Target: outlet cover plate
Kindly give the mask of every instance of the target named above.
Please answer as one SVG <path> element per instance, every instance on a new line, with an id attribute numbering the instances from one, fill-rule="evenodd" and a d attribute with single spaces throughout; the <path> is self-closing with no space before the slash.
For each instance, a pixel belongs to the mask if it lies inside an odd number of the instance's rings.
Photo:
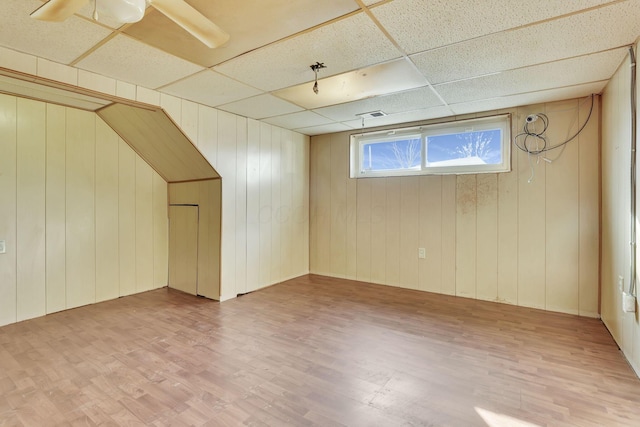
<path id="1" fill-rule="evenodd" d="M 0 254 L 2 254 L 6 253 L 6 244 L 5 240 L 0 240 Z"/>

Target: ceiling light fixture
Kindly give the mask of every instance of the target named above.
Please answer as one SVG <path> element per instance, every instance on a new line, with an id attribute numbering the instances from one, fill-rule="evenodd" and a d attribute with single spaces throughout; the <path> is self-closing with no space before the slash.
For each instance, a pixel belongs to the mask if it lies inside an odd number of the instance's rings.
<path id="1" fill-rule="evenodd" d="M 98 16 L 105 15 L 112 17 L 118 22 L 123 23 L 132 23 L 140 21 L 144 16 L 146 5 L 145 0 L 123 0 L 115 1 L 95 0 L 94 19 L 98 21 Z"/>
<path id="2" fill-rule="evenodd" d="M 323 68 L 328 68 L 323 64 L 325 63 L 316 62 L 316 63 L 311 65 L 310 68 L 314 71 L 315 75 L 315 82 L 313 88 L 314 94 L 318 94 L 319 91 L 318 86 L 318 71 Z"/>

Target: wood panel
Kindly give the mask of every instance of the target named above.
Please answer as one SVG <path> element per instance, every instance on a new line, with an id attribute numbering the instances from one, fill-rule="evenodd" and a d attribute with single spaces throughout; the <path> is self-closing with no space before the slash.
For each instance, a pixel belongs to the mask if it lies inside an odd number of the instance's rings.
<path id="1" fill-rule="evenodd" d="M 456 196 L 456 295 L 465 297 L 476 298 L 477 270 L 477 175 L 461 175 L 457 177 Z"/>
<path id="2" fill-rule="evenodd" d="M 18 98 L 17 103 L 17 153 L 16 178 L 17 191 L 16 208 L 16 275 L 17 293 L 16 300 L 18 321 L 44 315 L 46 311 L 45 256 L 45 214 L 46 114 L 45 103 Z"/>
<path id="3" fill-rule="evenodd" d="M 545 271 L 546 275 L 545 308 L 555 311 L 562 311 L 573 314 L 579 314 L 579 285 L 578 281 L 579 259 L 579 214 L 578 185 L 579 181 L 578 162 L 578 139 L 572 144 L 567 144 L 562 148 L 548 153 L 548 158 L 554 162 L 546 165 L 546 250 Z M 550 141 L 555 141 L 556 144 L 566 140 L 575 134 L 581 125 L 577 122 L 579 115 L 579 101 L 573 100 L 565 102 L 555 103 L 546 110 L 553 119 L 553 124 L 562 122 L 564 126 L 550 126 L 547 133 Z"/>
<path id="4" fill-rule="evenodd" d="M 151 110 L 119 104 L 113 104 L 98 111 L 98 115 L 117 131 L 119 135 L 135 148 L 136 152 L 149 163 L 169 182 L 183 181 L 197 179 L 217 178 L 218 174 L 183 133 L 162 110 Z"/>
<path id="5" fill-rule="evenodd" d="M 259 245 L 260 250 L 258 267 L 259 271 L 259 277 L 257 288 L 270 284 L 271 276 L 271 270 L 272 230 L 271 226 L 272 216 L 271 178 L 272 174 L 271 164 L 272 148 L 272 135 L 270 126 L 260 122 L 260 152 L 259 156 L 260 160 L 259 199 L 260 206 L 259 215 L 259 232 L 260 236 Z"/>
<path id="6" fill-rule="evenodd" d="M 96 143 L 95 154 L 96 158 L 95 185 L 96 267 L 96 301 L 102 301 L 119 297 L 119 228 L 118 221 L 119 183 L 118 179 L 119 169 L 119 139 L 117 135 L 104 121 L 96 119 Z"/>
<path id="7" fill-rule="evenodd" d="M 227 295 L 236 296 L 236 290 L 235 275 L 236 271 L 236 238 L 235 234 L 236 224 L 236 164 L 237 160 L 236 143 L 236 121 L 234 115 L 220 111 L 218 115 L 218 133 L 217 137 L 218 145 L 218 172 L 222 178 L 222 215 L 224 219 L 222 226 L 221 290 L 223 297 Z"/>
<path id="8" fill-rule="evenodd" d="M 247 149 L 248 138 L 247 119 L 245 118 L 236 116 L 236 153 L 235 176 L 236 188 L 235 222 L 236 226 L 234 236 L 236 240 L 235 247 L 235 286 L 237 294 L 242 294 L 248 292 L 247 279 L 248 270 L 247 257 L 247 206 L 248 202 L 247 197 L 247 181 L 248 147 Z"/>
<path id="9" fill-rule="evenodd" d="M 68 108 L 67 112 L 66 133 L 66 280 L 66 307 L 71 308 L 95 302 L 96 265 L 95 258 L 96 239 L 95 232 L 95 148 L 96 117 L 93 113 Z"/>
<path id="10" fill-rule="evenodd" d="M 370 281 L 371 277 L 371 196 L 372 179 L 357 179 L 357 235 L 356 276 L 357 280 L 366 281 Z"/>
<path id="11" fill-rule="evenodd" d="M 119 200 L 118 204 L 119 242 L 119 296 L 134 294 L 136 290 L 136 215 L 135 211 L 136 201 L 135 185 L 136 173 L 136 153 L 121 139 L 119 139 Z"/>
<path id="12" fill-rule="evenodd" d="M 314 215 L 317 225 L 317 231 L 315 237 L 315 244 L 318 250 L 316 259 L 315 270 L 320 273 L 325 273 L 331 271 L 331 255 L 330 253 L 331 241 L 331 139 L 328 135 L 326 138 L 318 140 L 315 154 L 316 176 L 315 189 L 317 202 L 315 206 L 315 211 Z"/>
<path id="13" fill-rule="evenodd" d="M 387 196 L 386 189 L 386 178 L 371 179 L 371 275 L 369 280 L 373 283 L 386 283 L 386 252 L 387 248 L 386 241 L 386 200 Z M 348 174 L 348 163 L 342 173 Z M 347 155 L 342 157 L 348 158 Z"/>
<path id="14" fill-rule="evenodd" d="M 247 286 L 246 291 L 249 292 L 255 290 L 259 287 L 260 279 L 260 184 L 260 126 L 259 122 L 249 119 L 248 124 L 247 164 L 246 213 L 247 236 L 246 240 L 247 260 Z"/>
<path id="15" fill-rule="evenodd" d="M 168 235 L 169 231 L 168 214 L 168 185 L 161 176 L 154 171 L 152 180 L 153 225 L 153 287 L 156 288 L 167 286 L 168 282 Z"/>
<path id="16" fill-rule="evenodd" d="M 529 156 L 525 153 L 518 150 L 517 154 L 518 172 L 518 296 L 518 305 L 539 308 L 544 308 L 546 299 L 545 294 L 545 250 L 546 222 L 545 191 L 546 187 L 545 162 L 541 160 L 538 162 L 536 156 Z M 543 106 L 532 106 L 525 108 L 519 108 L 517 114 L 517 123 L 522 124 L 527 115 L 545 111 Z"/>
<path id="17" fill-rule="evenodd" d="M 183 99 L 181 99 L 181 115 L 180 128 L 191 141 L 194 145 L 198 146 L 199 129 L 198 126 L 198 104 L 194 102 Z"/>
<path id="18" fill-rule="evenodd" d="M 282 164 L 281 160 L 282 144 L 282 129 L 275 127 L 271 127 L 271 148 L 270 153 L 271 177 L 270 181 L 271 187 L 270 221 L 271 231 L 271 237 L 270 262 L 271 266 L 269 280 L 267 284 L 277 283 L 282 276 L 282 267 L 283 261 L 281 258 L 282 234 L 282 229 L 281 224 L 278 219 L 278 213 L 281 206 L 281 170 Z"/>
<path id="19" fill-rule="evenodd" d="M 443 238 L 442 245 L 442 276 L 443 294 L 456 295 L 456 253 L 457 249 L 456 242 L 457 235 L 456 222 L 456 177 L 452 175 L 442 176 L 442 197 L 441 201 L 442 205 L 442 234 Z"/>
<path id="20" fill-rule="evenodd" d="M 17 188 L 16 184 L 17 138 L 16 130 L 17 116 L 17 98 L 0 94 L 0 150 L 2 154 L 0 158 L 0 201 L 0 239 L 5 241 L 6 253 L 0 255 L 0 293 L 0 325 L 5 325 L 16 321 L 16 298 L 17 292 L 16 283 L 16 206 Z"/>
<path id="21" fill-rule="evenodd" d="M 149 290 L 153 288 L 154 279 L 153 246 L 153 212 L 152 208 L 153 176 L 153 171 L 149 165 L 140 157 L 136 155 L 135 170 L 135 225 L 136 229 L 135 233 L 136 287 L 136 292 L 141 292 Z"/>
<path id="22" fill-rule="evenodd" d="M 66 163 L 66 108 L 48 103 L 46 109 L 47 118 L 46 165 L 46 299 L 46 312 L 51 313 L 60 311 L 66 308 L 66 218 Z"/>
<path id="23" fill-rule="evenodd" d="M 280 188 L 280 205 L 276 212 L 276 219 L 280 225 L 280 230 L 281 238 L 280 243 L 281 277 L 288 278 L 294 277 L 294 254 L 295 238 L 293 234 L 293 198 L 293 185 L 295 178 L 293 171 L 293 148 L 292 132 L 288 130 L 281 130 L 281 149 L 279 154 L 281 159 Z"/>
<path id="24" fill-rule="evenodd" d="M 441 226 L 442 218 L 442 204 L 436 202 L 441 200 L 442 184 L 442 178 L 439 176 L 424 176 L 419 178 L 419 247 L 425 247 L 426 259 L 418 259 L 419 265 L 419 289 L 432 292 L 441 292 L 442 286 L 442 273 L 441 269 L 442 261 L 442 230 Z"/>
<path id="25" fill-rule="evenodd" d="M 329 161 L 329 198 L 328 202 L 330 227 L 331 233 L 327 236 L 329 240 L 329 269 L 337 277 L 346 277 L 347 261 L 345 254 L 346 250 L 347 228 L 346 213 L 347 215 L 347 187 L 346 183 L 349 178 L 349 167 L 348 146 L 343 139 L 334 136 L 329 138 L 326 143 L 328 149 Z M 327 167 L 326 162 L 322 166 Z M 324 239 L 320 239 L 325 243 Z"/>
<path id="26" fill-rule="evenodd" d="M 386 226 L 385 234 L 386 236 L 385 272 L 387 283 L 398 286 L 400 283 L 400 222 L 401 178 L 394 177 L 385 179 L 386 197 L 386 208 L 385 212 Z"/>
<path id="27" fill-rule="evenodd" d="M 218 142 L 217 138 L 218 132 L 218 111 L 213 108 L 201 105 L 198 105 L 198 135 L 197 144 L 198 148 L 211 165 L 215 167 L 218 166 L 217 155 L 217 148 Z"/>
<path id="28" fill-rule="evenodd" d="M 199 218 L 199 210 L 198 206 L 179 206 L 173 205 L 169 207 L 170 226 L 169 265 L 169 287 L 194 295 L 198 295 L 198 240 L 199 232 L 198 228 Z"/>
<path id="29" fill-rule="evenodd" d="M 498 174 L 498 199 L 497 204 L 498 226 L 497 246 L 498 254 L 497 290 L 497 301 L 516 305 L 518 301 L 518 266 L 513 257 L 518 251 L 518 175 L 515 148 L 512 144 L 511 162 L 512 172 Z M 512 135 L 516 135 L 520 131 L 512 121 Z"/>
<path id="30" fill-rule="evenodd" d="M 498 264 L 498 174 L 481 174 L 477 176 L 476 241 L 476 298 L 484 300 L 495 301 L 498 297 L 498 286 L 497 282 Z"/>

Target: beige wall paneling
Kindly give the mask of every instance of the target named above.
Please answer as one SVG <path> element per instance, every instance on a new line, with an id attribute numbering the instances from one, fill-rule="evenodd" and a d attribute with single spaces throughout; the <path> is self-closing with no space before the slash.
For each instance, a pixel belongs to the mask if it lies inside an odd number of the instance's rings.
<path id="1" fill-rule="evenodd" d="M 401 182 L 402 178 L 397 177 L 385 178 L 386 199 L 385 220 L 386 220 L 385 239 L 386 243 L 385 258 L 385 274 L 387 283 L 396 286 L 400 285 L 400 220 Z"/>
<path id="2" fill-rule="evenodd" d="M 317 253 L 315 257 L 314 271 L 319 274 L 326 274 L 331 272 L 331 252 L 330 254 L 332 232 L 331 227 L 331 147 L 331 135 L 326 135 L 317 139 L 315 150 L 315 155 L 314 164 L 316 172 L 316 179 L 315 186 L 316 200 L 314 214 L 317 226 L 314 240 Z"/>
<path id="3" fill-rule="evenodd" d="M 551 310 L 579 314 L 579 286 L 578 282 L 579 256 L 579 214 L 578 185 L 579 173 L 578 169 L 579 139 L 575 139 L 562 149 L 552 150 L 545 156 L 554 162 L 545 166 L 546 172 L 546 252 L 545 271 L 546 275 L 545 308 Z M 578 121 L 579 100 L 553 103 L 547 107 L 547 114 L 550 118 L 550 125 L 547 133 L 550 144 L 557 144 L 575 135 L 581 125 Z"/>
<path id="4" fill-rule="evenodd" d="M 140 157 L 136 155 L 136 177 L 135 181 L 136 199 L 135 205 L 136 225 L 136 292 L 141 292 L 149 290 L 153 288 L 154 271 L 153 258 L 153 216 L 152 212 L 153 172 L 152 168 Z"/>
<path id="5" fill-rule="evenodd" d="M 357 280 L 366 281 L 371 281 L 371 212 L 371 190 L 373 178 L 365 178 L 363 179 L 357 179 L 357 256 L 356 262 L 357 272 Z"/>
<path id="6" fill-rule="evenodd" d="M 346 230 L 347 234 L 346 239 L 346 278 L 353 279 L 357 279 L 357 182 L 358 180 L 354 178 L 348 178 L 347 181 L 346 219 Z"/>
<path id="7" fill-rule="evenodd" d="M 476 299 L 495 301 L 498 297 L 498 286 L 497 282 L 498 262 L 498 174 L 478 174 L 477 178 L 476 239 Z"/>
<path id="8" fill-rule="evenodd" d="M 17 117 L 17 98 L 0 93 L 0 150 L 2 154 L 0 158 L 0 239 L 5 240 L 6 248 L 6 253 L 0 255 L 0 298 L 0 325 L 16 322 L 16 298 L 17 294 L 16 281 L 16 205 L 17 189 L 16 185 L 17 141 L 16 127 Z"/>
<path id="9" fill-rule="evenodd" d="M 199 210 L 198 206 L 181 206 L 171 205 L 169 208 L 170 222 L 169 255 L 170 262 L 169 267 L 169 287 L 194 295 L 198 295 L 198 234 Z"/>
<path id="10" fill-rule="evenodd" d="M 247 258 L 247 285 L 246 292 L 253 291 L 259 288 L 260 278 L 260 166 L 260 123 L 254 120 L 248 119 L 247 164 L 246 214 L 247 232 L 246 242 Z"/>
<path id="11" fill-rule="evenodd" d="M 545 162 L 541 159 L 538 165 L 535 156 L 529 156 L 524 152 L 517 150 L 518 174 L 519 183 L 518 214 L 518 305 L 545 309 L 545 250 L 546 222 L 545 191 L 546 187 Z M 537 105 L 518 109 L 517 122 L 521 124 L 529 114 L 544 112 L 544 106 Z"/>
<path id="12" fill-rule="evenodd" d="M 465 297 L 476 298 L 477 260 L 477 175 L 461 175 L 457 176 L 456 197 L 456 295 Z"/>
<path id="13" fill-rule="evenodd" d="M 271 279 L 271 253 L 272 247 L 271 210 L 272 206 L 271 187 L 271 181 L 272 173 L 271 168 L 272 144 L 271 137 L 272 139 L 271 127 L 264 123 L 260 123 L 260 167 L 259 194 L 260 206 L 259 219 L 260 233 L 259 275 L 259 279 L 258 288 L 268 285 Z"/>
<path id="14" fill-rule="evenodd" d="M 419 180 L 419 247 L 425 248 L 426 258 L 418 260 L 419 266 L 419 289 L 426 291 L 441 293 L 442 283 L 442 274 L 441 270 L 442 260 L 442 230 L 441 226 L 442 218 L 442 205 L 441 201 L 442 195 L 441 176 L 421 176 Z"/>
<path id="15" fill-rule="evenodd" d="M 442 177 L 442 234 L 443 238 L 442 243 L 442 279 L 443 293 L 450 295 L 456 295 L 456 237 L 457 233 L 456 226 L 456 191 L 457 183 L 456 176 L 452 175 L 447 175 Z"/>
<path id="16" fill-rule="evenodd" d="M 65 272 L 66 264 L 66 217 L 66 167 L 65 163 L 66 153 L 66 107 L 46 103 L 47 125 L 46 162 L 46 313 L 52 313 L 66 309 L 66 276 Z"/>
<path id="17" fill-rule="evenodd" d="M 512 304 L 518 304 L 518 178 L 519 174 L 517 158 L 519 151 L 511 142 L 511 172 L 498 174 L 498 195 L 497 208 L 498 224 L 497 249 L 498 253 L 497 280 L 497 301 Z M 520 132 L 521 128 L 515 113 L 512 117 L 511 130 L 511 139 Z"/>
<path id="18" fill-rule="evenodd" d="M 178 204 L 190 204 L 199 206 L 198 249 L 198 283 L 197 287 L 199 295 L 214 299 L 220 299 L 220 266 L 221 224 L 221 179 L 181 183 L 169 183 L 169 203 L 173 205 Z M 170 253 L 169 263 L 174 262 Z"/>
<path id="19" fill-rule="evenodd" d="M 282 265 L 283 261 L 281 258 L 282 234 L 282 228 L 277 216 L 281 205 L 281 162 L 282 140 L 282 132 L 280 128 L 271 126 L 271 205 L 269 211 L 271 230 L 271 250 L 270 254 L 271 262 L 271 267 L 270 276 L 268 284 L 276 283 L 282 276 Z"/>
<path id="20" fill-rule="evenodd" d="M 293 186 L 294 232 L 292 237 L 296 243 L 294 252 L 295 268 L 295 275 L 297 276 L 309 273 L 309 187 L 310 182 L 309 163 L 310 138 L 304 135 L 292 132 L 294 143 L 294 158 L 293 163 L 295 178 Z M 347 188 L 353 180 L 347 179 Z M 348 253 L 347 255 L 347 267 L 348 265 Z"/>
<path id="21" fill-rule="evenodd" d="M 168 235 L 169 231 L 168 214 L 168 187 L 166 181 L 157 173 L 153 171 L 152 183 L 153 223 L 153 288 L 160 288 L 168 285 Z"/>
<path id="22" fill-rule="evenodd" d="M 16 212 L 17 217 L 16 230 L 16 246 L 17 264 L 16 268 L 17 298 L 17 321 L 28 319 L 44 315 L 46 311 L 45 256 L 45 200 L 46 128 L 46 105 L 41 102 L 18 98 L 17 103 L 17 172 L 16 177 L 17 189 Z"/>
<path id="23" fill-rule="evenodd" d="M 415 289 L 419 289 L 418 246 L 419 248 L 419 213 L 418 209 L 419 203 L 419 177 L 404 177 L 401 182 L 400 219 L 400 286 Z"/>
<path id="24" fill-rule="evenodd" d="M 318 200 L 316 184 L 320 178 L 317 169 L 317 160 L 318 158 L 317 151 L 321 144 L 317 140 L 323 136 L 313 137 L 314 143 L 310 144 L 309 172 L 310 176 L 309 193 L 309 215 L 310 219 L 309 238 L 309 267 L 311 273 L 317 273 L 317 256 L 319 253 L 317 246 L 317 237 L 318 219 L 317 214 L 318 204 Z"/>
<path id="25" fill-rule="evenodd" d="M 236 154 L 235 177 L 236 188 L 235 189 L 236 200 L 235 213 L 235 231 L 234 235 L 236 240 L 235 247 L 235 275 L 236 293 L 242 294 L 248 292 L 247 281 L 247 161 L 247 140 L 248 136 L 247 123 L 247 118 L 236 116 Z"/>
<path id="26" fill-rule="evenodd" d="M 169 115 L 175 123 L 181 125 L 182 121 L 182 104 L 181 99 L 171 95 L 164 93 L 160 93 L 160 105 L 167 115 Z"/>
<path id="27" fill-rule="evenodd" d="M 67 309 L 95 302 L 95 250 L 96 246 L 95 233 L 95 143 L 96 117 L 94 113 L 67 108 L 66 181 L 66 285 Z"/>
<path id="28" fill-rule="evenodd" d="M 118 203 L 119 233 L 119 292 L 120 296 L 130 295 L 136 292 L 136 214 L 135 210 L 136 206 L 136 153 L 120 138 L 118 143 L 119 157 L 119 199 Z"/>
<path id="29" fill-rule="evenodd" d="M 237 160 L 236 143 L 236 122 L 235 115 L 220 111 L 218 115 L 218 149 L 217 170 L 222 178 L 222 233 L 221 286 L 222 298 L 235 297 L 237 293 L 235 280 L 236 266 L 235 262 L 236 254 L 236 237 L 235 233 L 236 223 L 236 164 Z"/>
<path id="30" fill-rule="evenodd" d="M 210 107 L 199 105 L 198 108 L 198 131 L 197 146 L 200 151 L 211 164 L 215 167 L 218 165 L 217 156 L 217 146 L 218 142 L 217 138 L 218 132 L 218 111 Z"/>
<path id="31" fill-rule="evenodd" d="M 599 124 L 597 119 L 600 115 L 600 97 L 596 97 L 592 117 L 578 140 L 579 160 L 579 193 L 578 197 L 579 203 L 578 221 L 579 225 L 579 269 L 578 273 L 579 295 L 579 314 L 591 317 L 598 317 L 599 309 L 598 305 L 599 295 L 599 269 L 600 261 L 599 250 L 600 246 L 599 223 L 599 208 L 600 204 L 599 189 Z M 582 123 L 588 117 L 589 104 L 583 102 L 580 107 L 579 122 Z"/>
<path id="32" fill-rule="evenodd" d="M 331 273 L 337 277 L 347 277 L 346 255 L 347 223 L 346 219 L 347 209 L 347 181 L 349 178 L 349 156 L 348 143 L 345 139 L 336 135 L 329 137 L 326 144 L 329 149 L 329 186 L 330 186 L 328 206 L 330 210 L 328 214 L 330 218 L 329 253 L 329 266 Z M 321 165 L 327 167 L 326 162 Z"/>
<path id="33" fill-rule="evenodd" d="M 293 142 L 291 136 L 292 132 L 288 130 L 282 130 L 281 135 L 280 166 L 281 164 L 280 183 L 280 204 L 275 213 L 275 218 L 280 227 L 281 241 L 280 247 L 281 275 L 282 278 L 289 278 L 294 277 L 294 255 L 295 237 L 293 234 L 293 223 L 292 219 L 293 209 L 292 190 L 293 182 L 296 178 L 293 173 Z"/>
<path id="34" fill-rule="evenodd" d="M 198 125 L 199 119 L 199 111 L 198 104 L 194 102 L 182 99 L 181 102 L 181 116 L 180 127 L 188 138 L 197 146 L 198 145 L 199 129 Z"/>
<path id="35" fill-rule="evenodd" d="M 119 191 L 119 152 L 119 139 L 117 135 L 103 120 L 96 118 L 95 177 L 95 211 L 96 255 L 96 290 L 95 301 L 102 301 L 117 298 L 119 294 L 119 223 L 118 219 Z"/>
<path id="36" fill-rule="evenodd" d="M 371 180 L 371 256 L 370 281 L 374 283 L 378 283 L 382 284 L 386 283 L 386 222 L 386 201 L 387 197 L 386 188 L 386 178 L 376 178 Z M 342 156 L 348 158 L 348 154 Z"/>

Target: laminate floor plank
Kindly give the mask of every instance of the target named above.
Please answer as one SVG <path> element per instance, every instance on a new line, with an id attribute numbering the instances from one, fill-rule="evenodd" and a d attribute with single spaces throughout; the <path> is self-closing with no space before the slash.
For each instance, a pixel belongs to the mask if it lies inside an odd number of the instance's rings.
<path id="1" fill-rule="evenodd" d="M 314 275 L 307 275 L 221 303 L 192 296 L 166 288 L 57 313 L 0 328 L 0 426 L 328 426 L 479 426 L 483 427 L 582 426 L 640 426 L 640 383 L 600 320 Z"/>

